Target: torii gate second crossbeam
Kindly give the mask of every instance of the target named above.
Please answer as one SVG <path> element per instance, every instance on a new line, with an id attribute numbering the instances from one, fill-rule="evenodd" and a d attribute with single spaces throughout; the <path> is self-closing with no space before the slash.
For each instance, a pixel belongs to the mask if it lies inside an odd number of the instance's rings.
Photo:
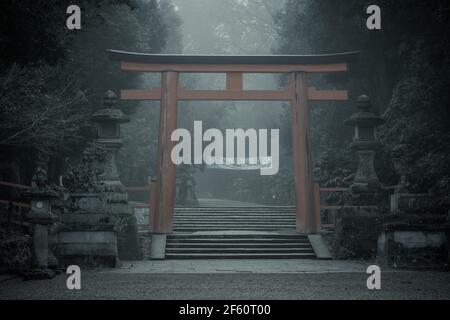
<path id="1" fill-rule="evenodd" d="M 360 53 L 356 52 L 338 54 L 305 56 L 297 55 L 243 56 L 145 54 L 108 50 L 110 58 L 121 63 L 121 69 L 127 71 L 161 73 L 161 86 L 147 90 L 121 90 L 121 100 L 160 100 L 160 120 L 156 185 L 151 196 L 151 232 L 157 234 L 169 234 L 173 232 L 173 216 L 175 189 L 175 165 L 171 159 L 171 151 L 175 144 L 171 140 L 171 134 L 177 127 L 177 102 L 181 100 L 211 100 L 224 101 L 228 100 L 243 101 L 289 101 L 292 108 L 291 115 L 292 141 L 296 203 L 296 221 L 297 231 L 303 233 L 314 233 L 318 231 L 319 221 L 315 214 L 313 175 L 310 144 L 308 101 L 345 101 L 349 98 L 346 90 L 317 90 L 307 85 L 307 73 L 345 72 L 348 68 L 348 63 L 355 61 Z M 179 73 L 226 73 L 226 90 L 187 90 L 179 85 Z M 283 90 L 243 90 L 243 73 L 280 73 L 289 74 L 289 83 Z"/>

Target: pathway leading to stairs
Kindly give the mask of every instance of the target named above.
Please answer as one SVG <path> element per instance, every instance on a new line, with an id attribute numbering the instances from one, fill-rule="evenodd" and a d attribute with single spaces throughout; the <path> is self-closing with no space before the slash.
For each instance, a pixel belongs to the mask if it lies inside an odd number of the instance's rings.
<path id="1" fill-rule="evenodd" d="M 309 259 L 228 259 L 224 260 L 208 259 L 203 260 L 172 260 L 138 261 L 129 261 L 123 262 L 119 268 L 100 271 L 103 273 L 125 273 L 129 274 L 138 273 L 184 273 L 188 274 L 225 273 L 245 273 L 266 274 L 303 273 L 307 274 L 318 273 L 365 273 L 369 265 L 373 264 L 372 262 L 358 261 L 340 261 Z"/>
<path id="2" fill-rule="evenodd" d="M 242 300 L 253 299 L 259 300 L 276 299 L 296 300 L 301 299 L 423 299 L 450 299 L 450 272 L 382 272 L 381 290 L 368 290 L 366 284 L 368 275 L 363 272 L 299 273 L 208 273 L 132 273 L 121 269 L 121 274 L 115 271 L 82 271 L 82 290 L 68 290 L 66 286 L 67 274 L 62 274 L 51 280 L 44 280 L 24 281 L 20 279 L 13 279 L 0 284 L 0 300 L 7 299 L 162 299 L 175 300 L 179 299 L 188 300 L 194 299 L 201 300 L 218 299 L 232 301 L 238 299 Z M 301 260 L 300 265 L 307 262 Z M 337 263 L 330 260 L 330 264 Z"/>

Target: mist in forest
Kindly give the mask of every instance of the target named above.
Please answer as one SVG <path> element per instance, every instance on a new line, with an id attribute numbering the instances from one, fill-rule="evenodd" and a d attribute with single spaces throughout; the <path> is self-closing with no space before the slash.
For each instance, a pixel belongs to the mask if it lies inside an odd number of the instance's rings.
<path id="1" fill-rule="evenodd" d="M 274 15 L 282 9 L 284 2 L 263 0 L 253 1 L 237 1 L 233 0 L 219 1 L 191 0 L 193 1 L 172 1 L 173 10 L 180 22 L 179 34 L 168 38 L 164 53 L 180 54 L 253 55 L 271 54 L 277 44 L 277 36 Z M 225 132 L 226 129 L 269 129 L 273 128 L 281 129 L 283 138 L 280 143 L 283 153 L 282 158 L 288 168 L 290 164 L 288 142 L 282 140 L 290 134 L 289 128 L 280 128 L 281 116 L 288 111 L 287 106 L 280 102 L 246 102 L 192 101 L 178 103 L 178 126 L 193 131 L 193 121 L 203 121 L 204 130 L 215 127 Z M 245 170 L 241 171 L 210 169 L 204 167 L 195 167 L 196 192 L 201 196 L 231 198 L 236 188 L 234 184 L 243 182 L 244 184 L 259 183 L 259 170 Z M 218 90 L 225 88 L 225 74 L 181 74 L 180 81 L 181 85 L 189 89 Z M 244 89 L 255 90 L 274 90 L 282 87 L 285 78 L 278 74 L 245 74 L 244 79 Z M 146 81 L 146 86 L 156 81 L 149 76 Z M 140 112 L 151 112 L 142 108 Z M 270 183 L 266 183 L 268 193 Z M 181 176 L 179 167 L 177 176 Z M 276 195 L 270 194 L 271 199 Z"/>

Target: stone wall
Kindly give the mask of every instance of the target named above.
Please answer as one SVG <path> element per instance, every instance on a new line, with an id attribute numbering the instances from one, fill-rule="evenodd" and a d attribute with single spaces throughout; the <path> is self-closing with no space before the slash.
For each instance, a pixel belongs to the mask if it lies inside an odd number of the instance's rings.
<path id="1" fill-rule="evenodd" d="M 450 226 L 443 224 L 430 224 L 426 225 L 422 224 L 406 223 L 397 222 L 397 223 L 386 224 L 383 231 L 380 235 L 378 241 L 378 249 L 377 260 L 379 264 L 388 266 L 393 268 L 412 269 L 428 269 L 449 270 L 449 234 Z"/>

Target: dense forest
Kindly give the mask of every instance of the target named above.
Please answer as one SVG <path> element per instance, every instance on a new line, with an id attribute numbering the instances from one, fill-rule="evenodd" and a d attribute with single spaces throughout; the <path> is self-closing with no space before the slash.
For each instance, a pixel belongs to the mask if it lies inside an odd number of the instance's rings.
<path id="1" fill-rule="evenodd" d="M 302 0 L 289 0 L 276 17 L 280 40 L 276 52 L 285 54 L 322 53 L 361 51 L 359 63 L 353 67 L 346 79 L 334 78 L 321 79 L 317 81 L 338 86 L 343 82 L 350 92 L 352 101 L 362 93 L 370 95 L 376 110 L 386 119 L 386 124 L 378 130 L 385 148 L 379 155 L 376 163 L 381 180 L 386 184 L 394 184 L 398 178 L 392 171 L 392 151 L 406 160 L 411 190 L 422 192 L 433 191 L 448 205 L 450 190 L 450 92 L 450 58 L 448 53 L 450 48 L 450 3 L 444 0 L 430 1 L 419 0 L 377 1 L 382 11 L 382 30 L 368 30 L 365 23 L 367 18 L 366 9 L 371 3 L 366 1 Z M 341 123 L 353 110 L 340 105 L 316 107 L 313 113 L 314 122 L 313 137 L 317 149 L 315 156 L 317 162 L 322 157 L 326 159 L 332 181 L 343 181 L 339 177 L 352 162 L 351 155 L 343 147 L 351 135 Z"/>
<path id="2" fill-rule="evenodd" d="M 169 3 L 160 4 L 155 0 L 82 0 L 76 2 L 81 8 L 82 30 L 67 30 L 66 25 L 68 1 L 53 0 L 23 1 L 7 0 L 2 2 L 0 13 L 0 64 L 0 139 L 1 157 L 16 163 L 17 171 L 4 174 L 4 180 L 28 183 L 37 162 L 48 168 L 50 177 L 54 182 L 70 159 L 77 158 L 87 143 L 93 139 L 95 131 L 88 117 L 102 107 L 102 98 L 106 90 L 138 86 L 143 81 L 139 75 L 121 72 L 117 65 L 111 63 L 105 53 L 108 48 L 156 53 L 165 49 L 167 37 L 176 35 L 173 18 L 173 9 Z M 122 104 L 124 112 L 132 113 L 136 106 L 132 104 Z"/>

